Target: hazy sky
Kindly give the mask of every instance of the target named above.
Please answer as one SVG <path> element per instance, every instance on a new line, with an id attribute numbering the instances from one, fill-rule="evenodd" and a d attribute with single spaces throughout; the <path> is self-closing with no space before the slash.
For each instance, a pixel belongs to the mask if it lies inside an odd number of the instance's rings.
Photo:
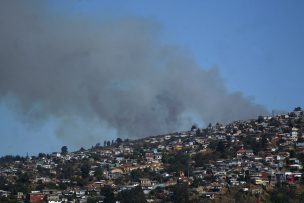
<path id="1" fill-rule="evenodd" d="M 235 100 L 228 93 L 242 92 L 242 96 L 240 100 L 264 106 L 268 111 L 275 110 L 289 111 L 298 105 L 303 107 L 304 101 L 303 89 L 304 27 L 304 1 L 264 1 L 260 0 L 254 1 L 175 1 L 171 0 L 161 1 L 95 1 L 91 0 L 81 1 L 45 1 L 43 12 L 51 16 L 53 21 L 64 19 L 68 22 L 75 23 L 75 19 L 90 19 L 95 23 L 108 22 L 114 19 L 136 18 L 135 30 L 147 21 L 157 27 L 157 45 L 146 52 L 151 54 L 163 44 L 175 47 L 196 63 L 191 62 L 190 76 L 195 79 L 196 66 L 205 71 L 202 75 L 213 77 L 209 72 L 217 68 L 218 72 L 214 76 L 215 80 L 224 84 L 220 88 L 224 96 L 213 98 L 231 98 L 231 102 Z M 62 138 L 53 135 L 59 130 L 55 126 L 62 122 L 61 113 L 49 111 L 47 119 L 28 125 L 28 118 L 12 108 L 17 102 L 6 98 L 0 100 L 0 155 L 9 154 L 19 154 L 58 151 L 62 145 L 67 145 L 72 149 L 76 149 L 84 138 L 74 137 L 79 140 L 78 144 L 69 146 L 71 138 Z M 77 123 L 77 133 L 90 129 L 96 134 L 103 133 L 100 139 L 101 144 L 106 139 L 115 139 L 116 134 L 129 126 L 117 127 L 120 123 L 112 116 L 101 117 L 106 120 L 108 124 L 115 128 L 105 131 L 99 126 L 94 125 L 95 120 L 72 121 Z M 181 107 L 189 105 L 203 114 L 204 108 L 197 107 L 196 103 L 182 102 Z M 93 134 L 86 146 L 92 145 L 100 140 Z M 237 114 L 226 119 L 219 115 L 218 119 L 223 120 L 234 118 L 242 114 Z M 204 122 L 215 120 L 208 115 L 203 118 Z M 160 79 L 159 83 L 170 87 L 170 83 Z M 63 129 L 64 133 L 76 133 L 70 129 Z M 0 39 L 0 44 L 9 41 L 5 37 Z M 165 130 L 172 129 L 175 125 L 169 122 L 170 128 L 164 128 Z M 211 82 L 211 91 L 218 91 Z M 149 86 L 149 90 L 155 90 L 155 84 Z M 2 50 L 3 60 L 8 52 Z M 11 19 L 0 19 L 5 24 Z M 128 133 L 137 133 L 137 131 L 128 129 Z M 123 36 L 118 36 L 118 39 L 129 40 Z M 153 115 L 149 114 L 149 120 L 154 119 Z M 105 110 L 101 109 L 101 114 L 106 114 Z M 173 80 L 181 76 L 172 76 Z M 149 59 L 154 60 L 160 58 L 154 57 Z M 6 80 L 17 80 L 13 77 Z M 180 71 L 181 75 L 188 71 Z M 143 19 L 142 22 L 138 23 L 138 19 Z M 152 75 L 160 72 L 153 71 Z M 3 88 L 7 87 L 3 81 Z M 171 101 L 165 98 L 166 102 Z M 176 109 L 180 106 L 176 104 Z"/>

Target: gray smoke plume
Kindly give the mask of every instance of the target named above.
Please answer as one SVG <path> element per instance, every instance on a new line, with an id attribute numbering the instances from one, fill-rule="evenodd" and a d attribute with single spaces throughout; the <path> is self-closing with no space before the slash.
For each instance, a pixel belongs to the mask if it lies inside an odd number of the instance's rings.
<path id="1" fill-rule="evenodd" d="M 139 137 L 186 129 L 194 122 L 212 123 L 251 118 L 264 113 L 265 109 L 239 93 L 229 93 L 226 88 L 216 69 L 205 70 L 199 67 L 191 57 L 181 49 L 176 46 L 165 45 L 160 40 L 160 26 L 152 20 L 134 17 L 118 19 L 97 20 L 89 17 L 74 14 L 58 15 L 52 14 L 41 1 L 23 1 L 1 0 L 0 5 L 0 98 L 15 97 L 19 104 L 14 108 L 34 122 L 46 120 L 50 117 L 56 117 L 61 123 L 57 130 L 60 137 L 70 136 L 70 141 L 75 141 L 72 134 L 76 131 L 84 133 L 77 141 L 83 143 L 88 139 L 85 132 L 93 128 L 109 129 L 116 132 L 119 137 Z M 91 140 L 102 140 L 102 135 L 95 131 Z M 85 130 L 80 131 L 81 125 Z"/>

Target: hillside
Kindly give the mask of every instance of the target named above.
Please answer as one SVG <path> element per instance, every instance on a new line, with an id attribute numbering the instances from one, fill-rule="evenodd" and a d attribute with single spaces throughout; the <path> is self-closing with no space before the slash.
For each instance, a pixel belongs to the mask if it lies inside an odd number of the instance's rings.
<path id="1" fill-rule="evenodd" d="M 63 146 L 60 152 L 55 152 L 51 154 L 41 154 L 32 157 L 8 156 L 0 158 L 0 202 L 135 202 L 296 202 L 304 202 L 304 179 L 303 175 L 304 153 L 304 111 L 299 107 L 284 115 L 266 116 L 259 116 L 258 118 L 244 121 L 237 121 L 224 125 L 217 123 L 202 129 L 193 125 L 189 131 L 154 136 L 137 140 L 123 140 L 118 138 L 114 141 L 105 141 L 103 147 L 99 143 L 90 149 L 83 149 L 73 152 L 69 152 L 67 147 Z"/>

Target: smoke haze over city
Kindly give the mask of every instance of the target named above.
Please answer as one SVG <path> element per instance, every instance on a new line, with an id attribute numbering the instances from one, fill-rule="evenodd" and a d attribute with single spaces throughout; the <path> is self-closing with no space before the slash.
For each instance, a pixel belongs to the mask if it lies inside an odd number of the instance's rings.
<path id="1" fill-rule="evenodd" d="M 72 147 L 91 146 L 106 139 L 127 138 L 136 138 L 189 129 L 193 123 L 203 127 L 210 123 L 220 122 L 224 123 L 235 120 L 252 118 L 269 113 L 269 104 L 257 102 L 251 97 L 227 86 L 220 67 L 206 67 L 187 49 L 177 43 L 167 42 L 163 36 L 165 27 L 159 19 L 137 15 L 115 16 L 108 15 L 104 18 L 84 13 L 72 11 L 67 13 L 55 9 L 46 1 L 0 1 L 0 99 L 2 108 L 6 108 L 15 115 L 14 119 L 26 124 L 29 130 L 24 135 L 31 140 L 30 132 L 37 130 L 41 126 L 53 123 L 51 136 Z M 3 135 L 11 132 L 3 130 Z M 251 75 L 243 75 L 249 79 Z M 47 136 L 42 133 L 38 137 Z M 13 133 L 9 136 L 14 139 Z"/>

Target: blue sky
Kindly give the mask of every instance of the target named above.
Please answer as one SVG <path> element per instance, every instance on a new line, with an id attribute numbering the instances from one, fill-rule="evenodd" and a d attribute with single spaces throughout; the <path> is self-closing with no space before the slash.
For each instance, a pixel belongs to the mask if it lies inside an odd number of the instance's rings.
<path id="1" fill-rule="evenodd" d="M 224 80 L 229 91 L 239 91 L 248 97 L 252 97 L 256 103 L 266 106 L 268 110 L 284 110 L 289 111 L 298 106 L 304 106 L 304 96 L 302 92 L 304 70 L 303 66 L 304 52 L 304 1 L 265 1 L 261 0 L 253 1 L 234 0 L 230 1 L 175 1 L 171 0 L 153 1 L 99 1 L 88 0 L 86 1 L 49 1 L 48 8 L 49 12 L 54 12 L 61 16 L 70 13 L 93 16 L 96 20 L 102 20 L 113 17 L 138 16 L 151 19 L 161 26 L 161 39 L 164 43 L 177 45 L 190 54 L 201 67 L 207 69 L 214 67 L 218 68 L 221 76 Z M 0 155 L 9 154 L 24 154 L 28 152 L 32 154 L 40 152 L 50 152 L 58 150 L 64 144 L 53 136 L 53 125 L 51 121 L 36 129 L 30 129 L 18 119 L 18 115 L 10 111 L 4 103 L 0 103 L 0 132 L 1 136 Z"/>

